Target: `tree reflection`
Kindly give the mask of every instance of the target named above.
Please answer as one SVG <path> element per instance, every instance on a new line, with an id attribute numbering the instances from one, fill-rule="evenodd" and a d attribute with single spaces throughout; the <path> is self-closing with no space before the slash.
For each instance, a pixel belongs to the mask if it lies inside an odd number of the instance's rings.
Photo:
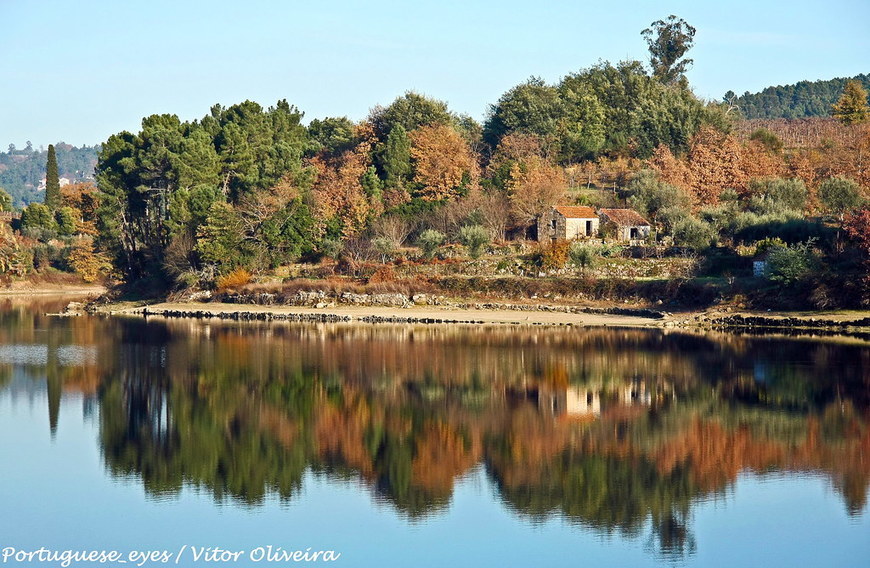
<path id="1" fill-rule="evenodd" d="M 290 501 L 300 491 L 307 469 L 333 479 L 358 479 L 409 520 L 436 513 L 449 505 L 457 479 L 483 466 L 506 507 L 534 521 L 556 516 L 591 530 L 630 535 L 665 557 L 691 554 L 698 547 L 691 527 L 692 504 L 727 490 L 741 472 L 810 471 L 826 474 L 853 515 L 865 510 L 870 482 L 868 408 L 870 350 L 863 344 L 632 330 L 588 330 L 399 326 L 217 324 L 213 323 L 86 319 L 62 325 L 51 345 L 97 345 L 100 357 L 92 366 L 67 365 L 57 357 L 42 370 L 55 401 L 66 388 L 97 392 L 100 409 L 100 445 L 111 474 L 138 477 L 153 497 L 176 496 L 186 485 L 210 492 L 216 500 L 256 505 L 272 497 Z M 13 326 L 0 324 L 0 333 L 15 342 L 40 341 Z"/>

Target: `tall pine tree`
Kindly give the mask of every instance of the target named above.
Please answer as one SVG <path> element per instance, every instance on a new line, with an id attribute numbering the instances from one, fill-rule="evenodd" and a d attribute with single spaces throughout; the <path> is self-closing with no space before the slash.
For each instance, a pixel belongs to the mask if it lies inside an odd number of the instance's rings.
<path id="1" fill-rule="evenodd" d="M 61 199 L 59 177 L 55 148 L 51 143 L 48 147 L 46 169 L 46 183 L 44 204 L 53 212 L 56 211 L 61 207 Z"/>

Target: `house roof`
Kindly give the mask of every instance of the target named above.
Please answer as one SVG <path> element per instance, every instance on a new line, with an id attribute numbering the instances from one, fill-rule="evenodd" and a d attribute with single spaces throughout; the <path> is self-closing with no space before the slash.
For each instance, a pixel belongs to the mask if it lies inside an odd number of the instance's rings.
<path id="1" fill-rule="evenodd" d="M 618 226 L 638 226 L 649 225 L 649 222 L 647 221 L 635 211 L 630 209 L 600 209 L 599 214 L 606 217 Z"/>
<path id="2" fill-rule="evenodd" d="M 593 208 L 585 206 L 557 206 L 553 208 L 567 218 L 593 219 L 598 217 Z"/>

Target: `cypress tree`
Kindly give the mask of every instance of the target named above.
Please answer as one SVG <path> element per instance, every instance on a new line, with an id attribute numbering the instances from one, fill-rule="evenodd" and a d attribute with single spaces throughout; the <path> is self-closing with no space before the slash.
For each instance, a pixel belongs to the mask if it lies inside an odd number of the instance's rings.
<path id="1" fill-rule="evenodd" d="M 51 143 L 48 147 L 46 169 L 46 183 L 44 204 L 53 212 L 60 208 L 61 200 L 59 178 L 55 148 Z"/>

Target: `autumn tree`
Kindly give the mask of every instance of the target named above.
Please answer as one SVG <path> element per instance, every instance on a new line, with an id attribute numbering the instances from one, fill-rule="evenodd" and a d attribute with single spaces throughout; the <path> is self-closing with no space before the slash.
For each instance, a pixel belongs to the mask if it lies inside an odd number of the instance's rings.
<path id="1" fill-rule="evenodd" d="M 410 152 L 414 173 L 415 194 L 424 200 L 430 201 L 453 199 L 465 193 L 476 185 L 479 177 L 479 170 L 476 158 L 471 151 L 466 141 L 453 128 L 443 125 L 435 125 L 418 128 L 410 134 L 411 144 Z"/>
<path id="2" fill-rule="evenodd" d="M 368 144 L 361 144 L 352 150 L 344 152 L 338 157 L 326 160 L 316 159 L 311 162 L 318 172 L 312 194 L 315 206 L 314 213 L 319 225 L 318 232 L 329 236 L 349 238 L 357 235 L 364 230 L 374 204 L 380 207 L 380 203 L 373 203 L 367 195 L 362 180 L 367 173 L 371 164 Z"/>
<path id="3" fill-rule="evenodd" d="M 541 215 L 557 204 L 564 198 L 565 188 L 564 171 L 541 157 L 532 157 L 521 163 L 516 163 L 512 166 L 507 186 L 511 207 L 512 214 L 516 222 L 523 225 L 530 224 Z"/>
<path id="4" fill-rule="evenodd" d="M 692 194 L 697 205 L 714 205 L 718 203 L 721 192 L 728 187 L 742 191 L 746 182 L 741 163 L 741 147 L 734 138 L 715 129 L 707 127 L 702 129 L 693 137 L 688 157 Z"/>
<path id="5" fill-rule="evenodd" d="M 844 90 L 837 102 L 833 105 L 832 112 L 833 116 L 846 125 L 865 122 L 870 116 L 870 105 L 868 107 L 867 92 L 858 81 L 852 80 L 846 83 Z"/>
<path id="6" fill-rule="evenodd" d="M 44 203 L 52 212 L 59 208 L 61 204 L 59 176 L 55 146 L 49 143 L 47 155 L 45 185 L 45 194 Z"/>
<path id="7" fill-rule="evenodd" d="M 423 95 L 409 90 L 402 96 L 397 98 L 387 107 L 375 107 L 370 113 L 368 120 L 374 127 L 374 132 L 379 140 L 385 141 L 390 132 L 396 125 L 401 125 L 407 133 L 424 126 L 443 125 L 453 125 L 455 118 L 445 102 L 427 97 Z"/>
<path id="8" fill-rule="evenodd" d="M 693 63 L 692 59 L 684 58 L 685 53 L 693 46 L 696 29 L 682 19 L 678 19 L 675 15 L 670 15 L 666 21 L 660 20 L 653 22 L 649 28 L 643 30 L 641 34 L 647 43 L 650 54 L 650 63 L 654 77 L 667 84 L 677 83 L 683 76 L 688 67 Z"/>

